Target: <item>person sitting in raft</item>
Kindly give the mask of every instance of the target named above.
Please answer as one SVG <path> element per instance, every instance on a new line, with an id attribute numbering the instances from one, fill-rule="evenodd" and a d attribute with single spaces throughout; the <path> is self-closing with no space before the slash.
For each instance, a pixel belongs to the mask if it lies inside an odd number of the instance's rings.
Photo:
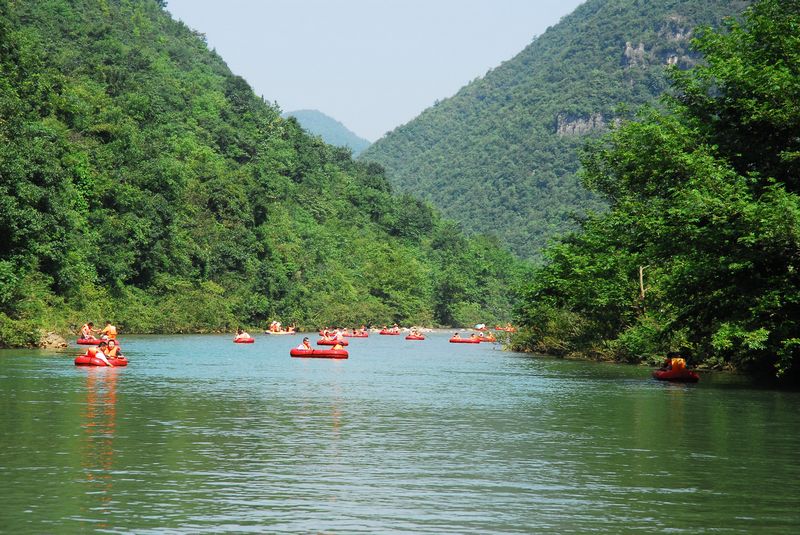
<path id="1" fill-rule="evenodd" d="M 93 333 L 98 331 L 93 328 L 93 322 L 88 322 L 82 326 L 79 332 L 80 339 L 91 340 L 96 339 Z"/>
<path id="2" fill-rule="evenodd" d="M 100 333 L 102 339 L 109 340 L 115 340 L 117 336 L 117 328 L 113 325 L 112 325 L 110 321 L 105 321 L 106 324 L 104 328 Z"/>
<path id="3" fill-rule="evenodd" d="M 681 372 L 686 370 L 686 363 L 684 358 L 678 356 L 671 358 L 671 370 L 674 371 Z"/>
<path id="4" fill-rule="evenodd" d="M 304 337 L 302 343 L 295 349 L 304 350 L 311 350 L 312 348 L 310 344 L 310 341 L 308 337 Z"/>
<path id="5" fill-rule="evenodd" d="M 251 338 L 251 336 L 241 328 L 237 328 L 237 333 L 234 339 L 235 340 L 243 339 L 247 339 Z"/>
<path id="6" fill-rule="evenodd" d="M 685 368 L 685 360 L 682 358 L 680 358 L 680 354 L 677 352 L 669 352 L 666 357 L 660 369 L 662 371 L 669 371 L 675 368 L 675 365 L 678 363 L 675 361 L 679 361 L 682 365 L 680 369 Z"/>
<path id="7" fill-rule="evenodd" d="M 461 338 L 459 332 L 456 332 L 454 333 L 452 338 L 459 339 Z"/>
<path id="8" fill-rule="evenodd" d="M 477 335 L 479 334 L 474 333 L 471 333 L 470 338 L 474 340 L 480 340 L 481 338 L 482 337 Z"/>
<path id="9" fill-rule="evenodd" d="M 107 348 L 105 351 L 105 355 L 109 358 L 117 358 L 123 356 L 120 352 L 120 347 L 116 343 L 114 339 L 110 339 L 107 344 Z"/>
<path id="10" fill-rule="evenodd" d="M 333 346 L 332 347 L 333 350 L 343 350 L 344 348 L 342 344 L 337 340 L 337 343 Z"/>
<path id="11" fill-rule="evenodd" d="M 87 349 L 86 357 L 94 358 L 98 358 L 108 366 L 113 367 L 113 366 L 108 360 L 104 352 L 106 348 L 106 342 L 102 342 L 96 347 L 91 347 Z"/>

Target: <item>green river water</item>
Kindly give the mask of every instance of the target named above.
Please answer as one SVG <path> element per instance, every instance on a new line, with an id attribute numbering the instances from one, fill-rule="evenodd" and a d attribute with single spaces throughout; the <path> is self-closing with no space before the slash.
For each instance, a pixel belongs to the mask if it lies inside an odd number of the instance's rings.
<path id="1" fill-rule="evenodd" d="M 217 533 L 221 532 L 294 533 L 609 533 L 632 532 L 697 533 L 800 533 L 800 393 L 754 388 L 738 377 L 705 373 L 698 385 L 664 384 L 651 379 L 647 368 L 549 359 L 500 351 L 491 345 L 450 345 L 442 332 L 420 343 L 379 335 L 350 341 L 350 360 L 294 359 L 287 354 L 302 336 L 258 336 L 254 345 L 234 345 L 228 336 L 132 336 L 121 339 L 131 363 L 127 368 L 77 368 L 71 360 L 79 352 L 0 351 L 0 533 Z"/>

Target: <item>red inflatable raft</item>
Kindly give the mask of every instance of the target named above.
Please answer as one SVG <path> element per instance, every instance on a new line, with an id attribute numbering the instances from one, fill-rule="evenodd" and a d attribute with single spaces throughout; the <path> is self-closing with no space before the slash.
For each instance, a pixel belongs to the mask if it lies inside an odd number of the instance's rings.
<path id="1" fill-rule="evenodd" d="M 693 371 L 685 369 L 679 370 L 657 370 L 652 373 L 653 378 L 663 381 L 695 383 L 699 381 L 699 375 Z"/>
<path id="2" fill-rule="evenodd" d="M 337 344 L 337 343 L 343 346 L 348 346 L 349 342 L 346 340 L 339 340 L 321 339 L 317 341 L 317 345 L 328 346 L 333 346 Z"/>
<path id="3" fill-rule="evenodd" d="M 302 358 L 323 358 L 342 359 L 346 359 L 350 356 L 347 351 L 343 349 L 335 350 L 337 349 L 304 349 L 292 348 L 290 352 L 291 357 Z"/>
<path id="4" fill-rule="evenodd" d="M 255 339 L 251 337 L 252 338 L 245 338 L 233 339 L 234 343 L 245 344 L 251 344 L 255 342 Z"/>
<path id="5" fill-rule="evenodd" d="M 419 336 L 407 335 L 405 338 L 405 340 L 425 340 L 425 337 L 423 336 Z"/>
<path id="6" fill-rule="evenodd" d="M 79 345 L 98 345 L 102 342 L 107 340 L 97 339 L 82 339 L 80 338 L 75 342 Z"/>
<path id="7" fill-rule="evenodd" d="M 398 331 L 392 330 L 384 329 L 378 332 L 381 335 L 399 335 L 400 333 L 398 329 Z"/>
<path id="8" fill-rule="evenodd" d="M 478 344 L 482 341 L 480 339 L 464 338 L 450 338 L 449 341 L 451 343 L 461 343 Z"/>
<path id="9" fill-rule="evenodd" d="M 344 337 L 361 338 L 365 338 L 369 337 L 369 333 L 365 332 L 356 332 L 358 333 L 351 334 L 347 334 L 347 333 L 343 334 Z"/>
<path id="10" fill-rule="evenodd" d="M 80 355 L 75 358 L 74 364 L 77 366 L 108 366 L 102 360 L 94 356 L 84 355 Z M 108 358 L 108 361 L 114 366 L 127 366 L 128 360 L 124 357 L 117 357 L 115 358 Z"/>

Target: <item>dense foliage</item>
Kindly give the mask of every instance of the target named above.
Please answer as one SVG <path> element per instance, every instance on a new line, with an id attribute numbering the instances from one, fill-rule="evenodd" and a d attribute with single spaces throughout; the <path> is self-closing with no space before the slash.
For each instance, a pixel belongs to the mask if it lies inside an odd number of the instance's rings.
<path id="1" fill-rule="evenodd" d="M 459 323 L 507 317 L 510 303 L 507 290 L 521 277 L 521 266 L 489 239 L 467 240 L 425 204 L 408 196 L 393 196 L 380 166 L 353 162 L 349 150 L 333 147 L 305 133 L 294 119 L 282 120 L 278 109 L 257 98 L 243 79 L 234 75 L 198 34 L 170 18 L 159 1 L 149 0 L 0 0 L 0 346 L 33 343 L 40 328 L 66 329 L 87 320 L 113 319 L 124 332 L 179 332 L 224 329 L 276 319 L 301 325 L 375 323 Z"/>
<path id="2" fill-rule="evenodd" d="M 357 135 L 340 122 L 325 114 L 317 110 L 298 110 L 282 114 L 285 117 L 294 117 L 308 133 L 321 137 L 324 142 L 339 147 L 347 147 L 351 149 L 354 157 L 358 156 L 370 145 L 369 141 Z"/>
<path id="3" fill-rule="evenodd" d="M 667 0 L 649 3 L 639 0 L 588 0 L 512 59 L 461 89 L 455 96 L 438 103 L 407 124 L 398 128 L 371 146 L 360 158 L 383 164 L 394 187 L 422 196 L 440 208 L 446 216 L 460 221 L 468 231 L 495 233 L 522 257 L 536 257 L 549 238 L 573 226 L 574 217 L 603 206 L 602 201 L 582 187 L 576 173 L 579 166 L 578 151 L 586 139 L 624 115 L 619 105 L 629 105 L 632 109 L 656 99 L 666 87 L 665 66 L 672 63 L 687 69 L 697 57 L 687 49 L 692 30 L 698 24 L 717 25 L 723 17 L 740 13 L 748 3 L 743 0 Z"/>
<path id="4" fill-rule="evenodd" d="M 800 0 L 762 0 L 748 10 L 742 23 L 729 22 L 724 31 L 703 30 L 694 45 L 706 62 L 688 71 L 672 71 L 675 94 L 665 101 L 666 111 L 644 110 L 637 121 L 626 122 L 601 141 L 589 145 L 584 155 L 583 181 L 611 206 L 607 213 L 589 218 L 577 232 L 545 251 L 548 263 L 537 271 L 526 293 L 520 314 L 527 328 L 517 343 L 529 349 L 559 353 L 595 353 L 633 361 L 654 360 L 670 349 L 686 353 L 696 362 L 797 379 L 800 375 L 800 43 Z"/>

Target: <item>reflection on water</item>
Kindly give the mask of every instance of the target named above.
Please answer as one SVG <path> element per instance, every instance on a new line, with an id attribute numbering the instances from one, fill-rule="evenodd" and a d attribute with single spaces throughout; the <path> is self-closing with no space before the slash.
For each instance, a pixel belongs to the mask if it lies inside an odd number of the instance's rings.
<path id="1" fill-rule="evenodd" d="M 0 481 L 0 532 L 86 531 L 151 533 L 260 532 L 567 533 L 645 531 L 748 533 L 795 533 L 800 527 L 800 467 L 795 457 L 800 448 L 799 394 L 730 386 L 730 377 L 705 375 L 699 385 L 672 385 L 653 381 L 645 368 L 546 359 L 495 351 L 491 346 L 449 345 L 445 333 L 416 344 L 383 336 L 352 340 L 349 361 L 291 359 L 287 353 L 302 337 L 261 337 L 251 346 L 239 346 L 222 336 L 132 337 L 126 341 L 127 368 L 76 369 L 70 359 L 29 352 L 0 352 Z"/>
<path id="2" fill-rule="evenodd" d="M 98 515 L 102 518 L 109 515 L 110 504 L 113 497 L 113 477 L 112 472 L 114 457 L 114 440 L 116 424 L 116 385 L 118 369 L 105 367 L 86 367 L 85 371 L 86 377 L 86 402 L 81 415 L 83 432 L 80 451 L 81 465 L 84 471 L 87 488 L 83 493 L 85 497 L 80 503 L 82 516 L 86 517 Z M 93 524 L 97 528 L 108 528 L 109 524 L 106 520 Z"/>

